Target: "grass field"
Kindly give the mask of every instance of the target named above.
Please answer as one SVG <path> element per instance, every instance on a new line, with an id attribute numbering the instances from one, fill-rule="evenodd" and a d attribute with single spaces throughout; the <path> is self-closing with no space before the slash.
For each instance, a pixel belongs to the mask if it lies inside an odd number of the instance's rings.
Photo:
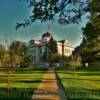
<path id="1" fill-rule="evenodd" d="M 76 71 L 74 74 L 73 70 L 65 69 L 66 70 L 61 69 L 57 69 L 57 72 L 63 86 L 65 91 L 66 97 L 67 95 L 68 100 L 100 100 L 100 68 L 99 70 L 95 70 L 95 67 L 94 70 L 88 69 L 90 70 L 85 69 L 77 70 Z"/>
<path id="2" fill-rule="evenodd" d="M 29 100 L 29 97 L 30 99 L 34 91 L 42 80 L 43 76 L 48 69 L 49 68 L 38 68 L 40 67 L 36 68 L 35 67 L 33 68 L 18 68 L 14 71 L 10 73 L 10 88 L 11 89 L 7 90 L 7 76 L 6 72 L 2 71 L 0 71 L 0 100 L 11 100 L 13 97 L 13 100 Z"/>

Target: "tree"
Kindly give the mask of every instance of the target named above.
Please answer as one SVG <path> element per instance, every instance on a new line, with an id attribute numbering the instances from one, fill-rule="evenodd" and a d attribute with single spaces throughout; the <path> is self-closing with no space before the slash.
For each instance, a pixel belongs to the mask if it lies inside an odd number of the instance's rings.
<path id="1" fill-rule="evenodd" d="M 95 61 L 96 59 L 100 60 L 100 56 L 98 55 L 100 52 L 100 45 L 99 47 L 100 43 L 100 32 L 99 34 L 100 30 L 100 29 L 95 30 L 95 25 L 94 27 L 92 23 L 88 23 L 86 26 L 85 30 L 84 28 L 84 33 L 83 33 L 85 37 L 85 39 L 82 52 L 81 54 L 83 58 L 83 62 L 90 62 L 88 63 Z"/>
<path id="2" fill-rule="evenodd" d="M 10 57 L 11 58 L 9 53 L 8 50 L 5 49 L 3 45 L 0 44 L 0 69 L 4 71 L 5 73 L 6 71 L 7 79 L 7 87 L 9 90 L 10 86 L 10 69 L 11 71 L 10 67 L 11 69 L 10 63 L 11 65 L 10 61 Z"/>
<path id="3" fill-rule="evenodd" d="M 7 77 L 7 85 L 8 91 L 11 87 L 10 88 L 11 77 L 11 71 L 12 73 L 15 69 L 16 68 L 20 66 L 18 65 L 22 65 L 21 64 L 24 60 L 25 54 L 26 56 L 27 46 L 26 47 L 25 43 L 17 41 L 13 41 L 10 46 L 10 47 L 7 48 L 9 49 L 5 49 L 1 44 L 0 47 L 0 64 L 2 68 L 6 73 Z"/>
<path id="4" fill-rule="evenodd" d="M 9 48 L 9 52 L 12 54 L 14 54 L 22 56 L 26 53 L 27 49 L 27 47 L 25 43 L 18 41 L 13 41 L 10 46 Z"/>
<path id="5" fill-rule="evenodd" d="M 0 67 L 2 67 L 2 58 L 6 52 L 6 49 L 3 47 L 4 46 L 0 44 Z"/>
<path id="6" fill-rule="evenodd" d="M 85 28 L 83 28 L 83 40 L 80 46 L 83 48 L 81 54 L 83 63 L 87 62 L 90 63 L 94 63 L 96 60 L 96 62 L 98 61 L 99 63 L 100 59 L 100 12 L 97 12 L 100 10 L 100 6 L 98 5 L 100 5 L 100 1 L 98 0 L 94 1 L 96 2 L 92 1 L 88 6 L 88 8 L 91 9 L 96 9 L 96 11 L 92 11 L 91 14 L 90 20 L 87 24 Z"/>
<path id="7" fill-rule="evenodd" d="M 52 63 L 54 59 L 55 57 L 56 59 L 57 53 L 57 42 L 56 41 L 51 34 L 52 33 L 46 32 L 48 33 L 44 33 L 42 36 L 42 39 L 47 39 L 48 40 L 49 39 L 48 43 L 46 45 L 44 54 L 43 59 L 45 61 Z"/>
<path id="8" fill-rule="evenodd" d="M 12 57 L 12 61 L 11 61 L 13 65 L 12 66 L 18 67 L 16 66 L 21 67 L 27 67 L 32 66 L 33 62 L 32 57 L 27 54 L 27 49 L 28 49 L 26 44 L 22 42 L 18 41 L 13 41 L 10 46 L 9 48 L 9 52 Z"/>
<path id="9" fill-rule="evenodd" d="M 10 46 L 9 48 L 9 52 L 12 57 L 11 61 L 12 59 L 11 63 L 12 62 L 13 65 L 11 66 L 18 66 L 19 65 L 20 66 L 24 61 L 24 59 L 27 54 L 27 45 L 26 47 L 25 43 L 18 41 L 13 41 Z"/>
<path id="10" fill-rule="evenodd" d="M 75 70 L 76 67 L 80 67 L 81 65 L 81 53 L 80 46 L 79 46 L 77 47 L 76 47 L 74 51 L 73 51 L 71 56 L 68 58 L 70 58 L 69 65 L 74 67 Z"/>
<path id="11" fill-rule="evenodd" d="M 51 38 L 47 45 L 48 51 L 52 53 L 52 54 L 56 54 L 57 52 L 57 44 L 56 39 L 55 41 L 52 37 L 52 40 Z"/>
<path id="12" fill-rule="evenodd" d="M 88 6 L 86 5 L 92 1 L 90 0 L 26 0 L 28 5 L 28 6 L 32 8 L 32 14 L 29 18 L 29 19 L 22 23 L 17 23 L 16 26 L 16 30 L 20 27 L 22 26 L 25 27 L 29 25 L 31 24 L 29 23 L 36 21 L 36 20 L 40 20 L 41 22 L 48 21 L 54 21 L 55 19 L 57 20 L 59 24 L 61 24 L 65 25 L 71 23 L 77 23 L 79 22 L 82 15 L 88 11 L 92 10 L 90 9 L 85 8 Z"/>
<path id="13" fill-rule="evenodd" d="M 2 57 L 1 59 L 2 59 L 1 63 L 2 61 L 2 67 L 5 72 L 6 72 L 7 78 L 7 87 L 9 90 L 10 86 L 10 78 L 11 80 L 10 74 L 11 68 L 10 63 L 11 65 L 10 61 L 10 57 L 11 58 L 9 54 L 9 53 L 6 52 Z"/>

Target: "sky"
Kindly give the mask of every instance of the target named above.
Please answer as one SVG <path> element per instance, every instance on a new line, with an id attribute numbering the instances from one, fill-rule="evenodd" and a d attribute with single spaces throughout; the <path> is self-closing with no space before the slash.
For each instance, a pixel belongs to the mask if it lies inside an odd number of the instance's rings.
<path id="1" fill-rule="evenodd" d="M 20 29 L 16 31 L 15 28 L 17 22 L 22 22 L 30 16 L 32 11 L 31 10 L 27 5 L 25 1 L 26 0 L 0 0 L 0 41 L 1 43 L 5 41 L 5 40 L 9 40 L 7 41 L 10 42 L 14 40 L 18 40 L 22 41 L 27 42 L 32 39 L 41 39 L 42 34 L 48 31 L 51 32 L 55 39 L 58 40 L 66 39 L 70 41 L 74 47 L 77 46 L 81 43 L 82 37 L 82 27 L 86 26 L 87 20 L 84 16 L 79 24 L 75 24 L 63 25 L 58 24 L 56 21 L 52 23 L 53 22 L 46 22 L 40 23 L 42 22 L 37 22 L 31 23 L 33 24 L 25 28 L 20 28 Z M 48 29 L 48 23 L 50 27 L 49 31 Z"/>

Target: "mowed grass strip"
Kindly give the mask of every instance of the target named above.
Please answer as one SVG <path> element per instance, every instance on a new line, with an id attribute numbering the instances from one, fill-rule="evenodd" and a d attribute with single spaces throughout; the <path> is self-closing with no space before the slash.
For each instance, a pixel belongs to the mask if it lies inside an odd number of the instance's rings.
<path id="1" fill-rule="evenodd" d="M 29 100 L 29 97 L 30 99 L 34 91 L 41 82 L 43 77 L 45 73 L 48 69 L 49 68 L 41 68 L 41 70 L 40 72 L 40 68 L 17 68 L 19 69 L 14 70 L 16 71 L 10 72 L 10 88 L 8 92 L 7 87 L 7 73 L 3 71 L 0 71 L 0 100 L 9 100 L 13 98 L 15 100 L 21 99 L 19 100 Z M 17 98 L 19 99 L 15 99 L 16 98 Z"/>
<path id="2" fill-rule="evenodd" d="M 75 100 L 75 99 L 78 100 L 78 99 L 81 100 L 90 100 L 88 99 L 93 100 L 100 100 L 100 71 L 92 71 L 94 70 L 90 71 L 92 70 L 85 71 L 87 70 L 83 71 L 85 70 L 76 70 L 75 74 L 73 71 L 74 70 L 70 70 L 66 69 L 64 70 L 60 70 L 57 72 L 60 79 L 63 85 L 66 95 L 68 98 L 70 100 L 70 99 Z"/>
<path id="3" fill-rule="evenodd" d="M 11 88 L 36 88 L 36 87 L 41 81 L 44 74 L 42 73 L 38 73 L 24 74 L 19 74 L 15 73 L 17 74 L 10 74 L 10 84 Z M 4 87 L 4 89 L 7 85 L 7 76 L 3 75 L 5 76 L 2 76 L 1 80 L 0 78 L 0 87 Z"/>

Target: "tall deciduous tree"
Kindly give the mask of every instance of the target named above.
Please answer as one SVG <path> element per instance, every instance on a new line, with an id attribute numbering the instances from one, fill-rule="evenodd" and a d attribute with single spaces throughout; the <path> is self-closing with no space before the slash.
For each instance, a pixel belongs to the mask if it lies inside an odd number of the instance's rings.
<path id="1" fill-rule="evenodd" d="M 25 43 L 18 41 L 13 41 L 10 46 L 9 48 L 9 52 L 12 54 L 14 54 L 22 56 L 26 53 L 27 47 L 25 44 Z"/>
<path id="2" fill-rule="evenodd" d="M 100 5 L 99 7 L 100 3 L 100 0 L 93 0 L 88 6 L 88 8 L 92 10 L 95 9 L 96 9 L 96 11 L 92 11 L 91 14 L 90 20 L 87 24 L 85 28 L 83 28 L 83 41 L 81 45 L 81 47 L 83 47 L 82 53 L 81 53 L 83 60 L 83 62 L 87 62 L 92 63 L 96 61 L 100 61 Z"/>
<path id="3" fill-rule="evenodd" d="M 31 24 L 29 23 L 36 21 L 36 20 L 40 20 L 41 22 L 48 21 L 52 21 L 57 20 L 58 23 L 61 24 L 65 25 L 71 23 L 77 23 L 79 22 L 81 17 L 85 12 L 90 11 L 90 9 L 86 9 L 86 7 L 91 0 L 26 0 L 28 4 L 28 6 L 32 8 L 32 14 L 29 18 L 29 19 L 22 23 L 17 23 L 16 28 L 16 30 L 20 27 L 22 26 L 25 27 L 29 25 Z M 92 0 L 94 1 L 96 0 Z"/>
<path id="4" fill-rule="evenodd" d="M 9 48 L 9 52 L 12 57 L 13 66 L 22 65 L 20 64 L 24 63 L 26 55 L 27 55 L 27 47 L 25 43 L 18 41 L 13 41 L 10 46 Z"/>

